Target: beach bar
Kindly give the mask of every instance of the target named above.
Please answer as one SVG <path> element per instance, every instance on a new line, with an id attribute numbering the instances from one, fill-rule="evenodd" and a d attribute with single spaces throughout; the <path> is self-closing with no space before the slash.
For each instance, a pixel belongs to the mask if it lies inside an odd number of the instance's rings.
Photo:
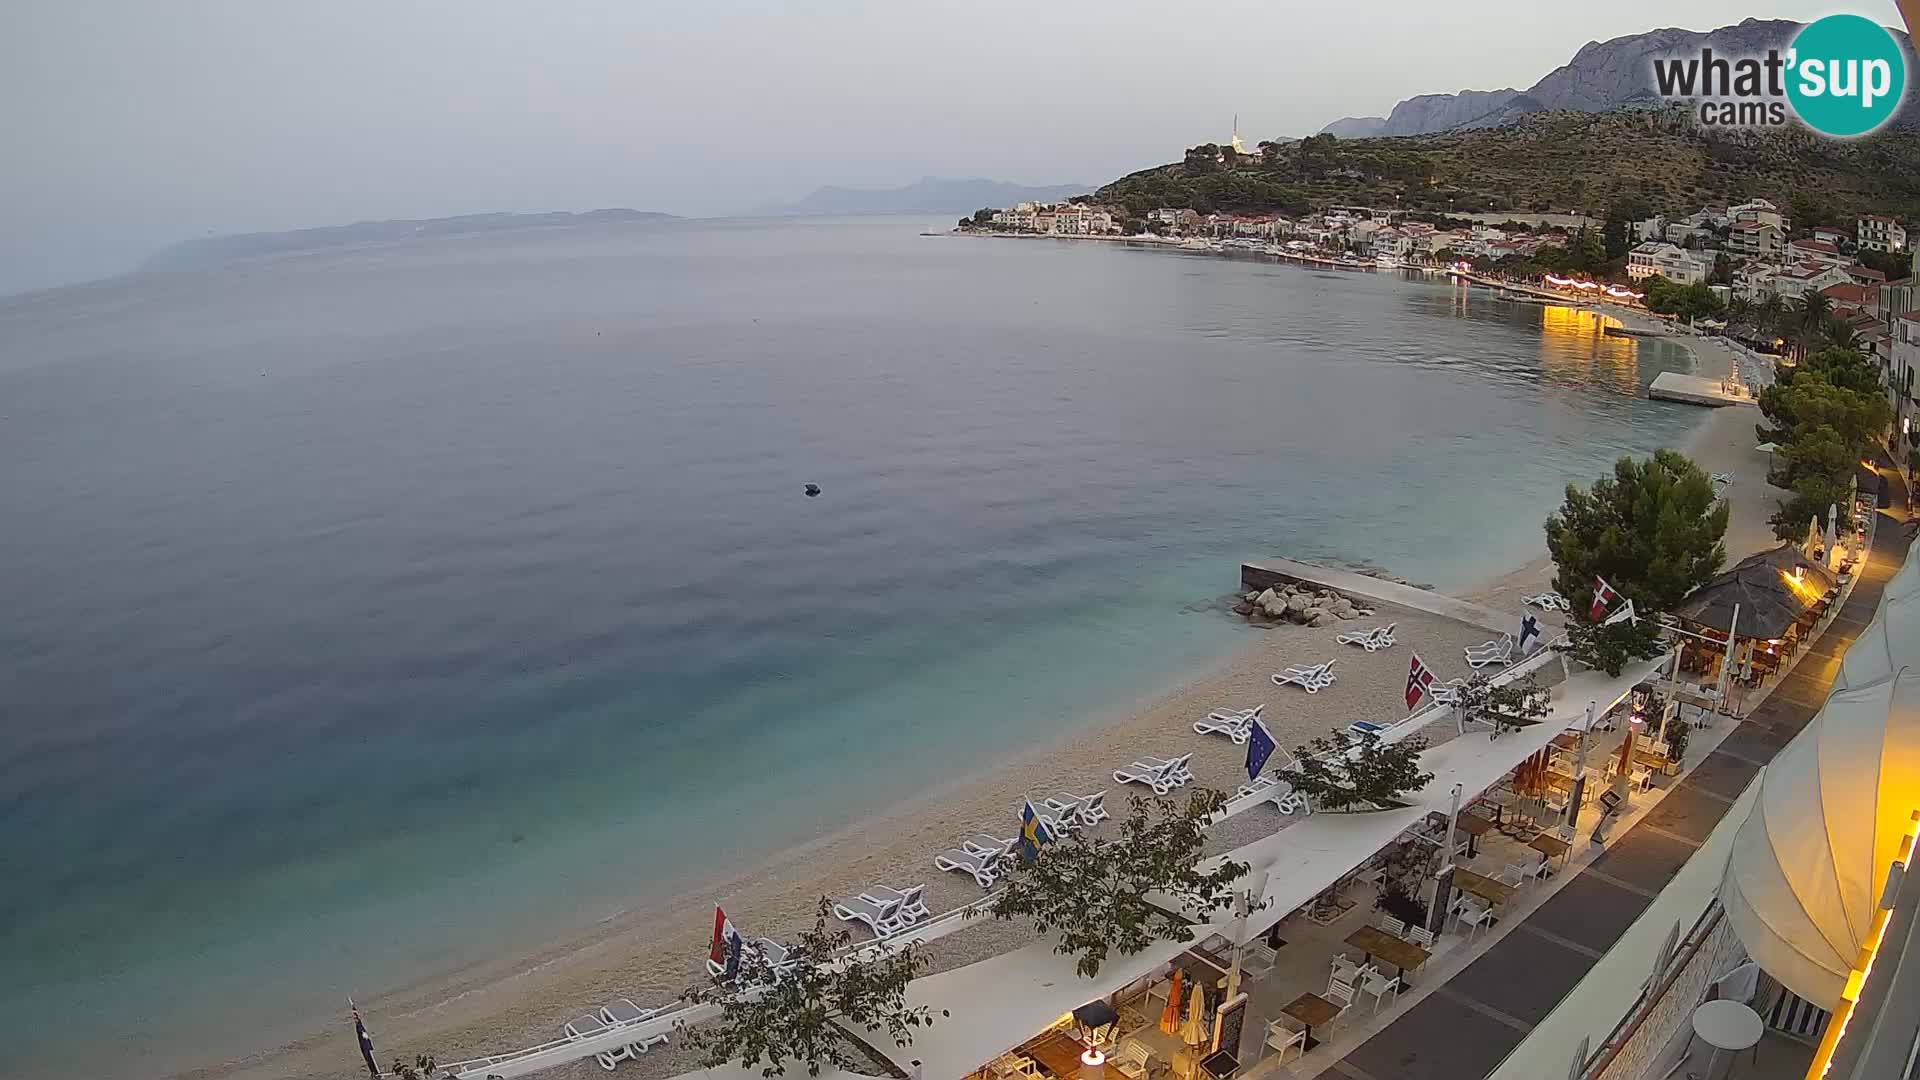
<path id="1" fill-rule="evenodd" d="M 1839 595 L 1843 572 L 1830 571 L 1820 560 L 1808 557 L 1797 544 L 1785 544 L 1748 557 L 1691 593 L 1676 609 L 1682 647 L 1680 671 L 1701 676 L 1706 683 L 1748 689 L 1757 687 L 1780 670 L 1823 623 Z"/>

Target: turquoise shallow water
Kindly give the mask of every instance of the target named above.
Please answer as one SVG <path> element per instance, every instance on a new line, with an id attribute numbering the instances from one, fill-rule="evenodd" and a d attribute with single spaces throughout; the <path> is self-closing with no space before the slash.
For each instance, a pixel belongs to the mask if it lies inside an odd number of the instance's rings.
<path id="1" fill-rule="evenodd" d="M 1517 564 L 1539 548 L 1538 523 L 1568 480 L 1587 480 L 1615 456 L 1681 441 L 1697 415 L 1634 396 L 1657 371 L 1686 364 L 1673 345 L 1601 337 L 1590 316 L 1497 302 L 1438 283 L 1082 244 L 921 238 L 914 222 L 691 223 L 446 240 L 187 275 L 131 278 L 0 302 L 0 587 L 10 600 L 0 650 L 0 1030 L 27 1076 L 95 1057 L 104 1036 L 131 1062 L 218 1056 L 240 1023 L 273 1041 L 331 1019 L 342 996 L 559 934 L 707 871 L 823 831 L 1130 698 L 1239 640 L 1210 602 L 1233 587 L 1239 559 L 1267 553 L 1376 563 L 1416 579 L 1457 586 Z"/>

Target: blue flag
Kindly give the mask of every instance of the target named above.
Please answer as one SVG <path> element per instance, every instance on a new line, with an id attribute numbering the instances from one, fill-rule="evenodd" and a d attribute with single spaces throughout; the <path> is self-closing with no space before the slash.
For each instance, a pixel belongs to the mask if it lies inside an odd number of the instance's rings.
<path id="1" fill-rule="evenodd" d="M 1019 838 L 1019 849 L 1023 857 L 1029 862 L 1038 861 L 1040 845 L 1053 842 L 1053 837 L 1030 801 L 1024 802 L 1021 817 L 1021 828 Z"/>
<path id="2" fill-rule="evenodd" d="M 1251 724 L 1247 745 L 1246 767 L 1250 780 L 1258 779 L 1259 775 L 1276 748 L 1276 742 L 1261 720 L 1255 719 Z"/>

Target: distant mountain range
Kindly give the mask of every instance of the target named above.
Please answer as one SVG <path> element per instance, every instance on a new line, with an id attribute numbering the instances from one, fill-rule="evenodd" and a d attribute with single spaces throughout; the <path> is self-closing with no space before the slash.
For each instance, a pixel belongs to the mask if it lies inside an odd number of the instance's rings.
<path id="1" fill-rule="evenodd" d="M 516 213 L 487 213 L 428 219 L 385 220 L 278 232 L 247 233 L 194 239 L 170 245 L 153 254 L 137 268 L 143 272 L 206 269 L 246 258 L 305 253 L 369 243 L 592 224 L 657 222 L 676 219 L 674 215 L 621 208 L 609 208 L 582 212 Z"/>
<path id="2" fill-rule="evenodd" d="M 1655 105 L 1661 102 L 1652 84 L 1651 61 L 1656 57 L 1697 53 L 1705 46 L 1727 57 L 1758 55 L 1770 48 L 1785 49 L 1802 25 L 1793 21 L 1748 19 L 1736 25 L 1704 32 L 1667 28 L 1586 44 L 1566 63 L 1523 91 L 1508 89 L 1422 95 L 1399 102 L 1387 117 L 1346 117 L 1321 129 L 1340 138 L 1420 135 L 1447 130 L 1493 126 L 1520 116 L 1549 111 L 1604 112 L 1626 107 Z M 1901 127 L 1920 127 L 1920 109 L 1911 93 L 1893 123 Z M 1909 73 L 1920 71 L 1909 35 L 1890 27 L 1907 54 Z"/>
<path id="3" fill-rule="evenodd" d="M 823 186 L 796 202 L 763 206 L 749 212 L 755 216 L 922 214 L 955 215 L 969 213 L 984 207 L 1003 207 L 1024 201 L 1056 201 L 1093 191 L 1092 185 L 1027 186 L 998 180 L 925 177 L 913 184 L 889 189 L 869 189 Z"/>

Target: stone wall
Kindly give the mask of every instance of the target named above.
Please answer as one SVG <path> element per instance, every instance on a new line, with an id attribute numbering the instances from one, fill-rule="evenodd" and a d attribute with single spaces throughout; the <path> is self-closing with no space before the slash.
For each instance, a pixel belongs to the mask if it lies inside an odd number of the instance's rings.
<path id="1" fill-rule="evenodd" d="M 1590 1067 L 1582 1080 L 1652 1080 L 1663 1075 L 1664 1052 L 1689 1027 L 1693 1011 L 1706 997 L 1710 982 L 1745 960 L 1744 949 L 1725 918 L 1715 918 L 1700 948 L 1692 954 L 1659 999 L 1646 1009 L 1644 1001 L 1629 1015 L 1629 1019 L 1645 1008 L 1644 1018 L 1626 1039 L 1618 1055 L 1597 1071 Z M 1685 953 L 1686 938 L 1676 952 Z M 1718 914 L 1717 902 L 1708 915 Z"/>

